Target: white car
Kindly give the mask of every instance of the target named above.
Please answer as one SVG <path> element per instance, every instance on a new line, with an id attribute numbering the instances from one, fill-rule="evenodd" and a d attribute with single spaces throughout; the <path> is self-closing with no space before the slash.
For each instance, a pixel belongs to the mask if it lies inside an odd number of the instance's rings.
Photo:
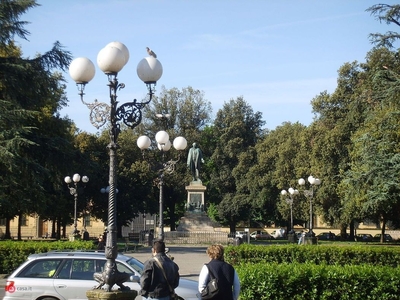
<path id="1" fill-rule="evenodd" d="M 255 231 L 250 234 L 250 237 L 255 240 L 270 240 L 274 238 L 267 232 L 265 231 Z"/>
<path id="2" fill-rule="evenodd" d="M 238 238 L 242 238 L 240 239 L 247 238 L 248 232 L 244 231 L 238 231 L 235 233 L 235 237 Z"/>
<path id="3" fill-rule="evenodd" d="M 281 229 L 275 230 L 271 233 L 272 234 L 270 235 L 276 239 L 281 239 L 285 238 L 285 230 L 283 228 L 279 228 Z"/>
<path id="4" fill-rule="evenodd" d="M 72 251 L 68 252 L 51 252 L 35 254 L 30 255 L 27 260 L 8 277 L 6 283 L 4 300 L 61 300 L 75 299 L 87 300 L 86 291 L 90 290 L 99 283 L 93 279 L 94 272 L 102 272 L 106 261 L 104 252 L 94 251 L 83 252 L 81 251 Z M 132 257 L 119 254 L 116 259 L 118 270 L 139 278 L 143 269 L 143 263 Z M 180 279 L 179 287 L 174 290 L 181 299 L 188 300 L 198 299 L 197 294 L 198 283 L 192 280 Z M 130 287 L 131 290 L 140 290 L 140 286 L 138 282 L 125 282 L 124 285 Z M 118 289 L 117 284 L 112 288 Z M 141 296 L 137 296 L 136 299 L 141 299 Z"/>

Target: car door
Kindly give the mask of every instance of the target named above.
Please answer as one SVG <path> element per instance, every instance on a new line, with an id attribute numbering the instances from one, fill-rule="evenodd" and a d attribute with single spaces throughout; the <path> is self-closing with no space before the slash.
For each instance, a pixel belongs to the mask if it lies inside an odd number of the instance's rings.
<path id="1" fill-rule="evenodd" d="M 55 276 L 54 281 L 54 287 L 58 294 L 65 299 L 72 299 L 87 300 L 86 291 L 90 290 L 98 283 L 93 279 L 93 275 L 95 271 L 96 260 L 92 258 L 71 258 L 66 260 L 64 264 Z"/>
<path id="2" fill-rule="evenodd" d="M 102 273 L 107 259 L 97 259 L 93 258 L 75 259 L 72 258 L 67 260 L 65 264 L 60 269 L 54 281 L 54 285 L 57 292 L 65 299 L 72 299 L 87 300 L 86 291 L 93 289 L 99 283 L 93 279 L 93 274 L 96 272 Z M 117 267 L 120 272 L 125 272 L 131 275 L 139 275 L 134 273 L 130 267 L 117 261 Z M 123 284 L 128 286 L 133 290 L 140 290 L 140 284 L 133 282 L 127 282 Z"/>
<path id="3" fill-rule="evenodd" d="M 12 292 L 12 296 L 18 299 L 34 299 L 43 295 L 57 295 L 57 294 L 53 287 L 54 275 L 57 269 L 62 263 L 62 259 L 37 259 L 39 260 L 34 260 L 30 263 L 14 278 L 15 284 L 14 290 Z"/>

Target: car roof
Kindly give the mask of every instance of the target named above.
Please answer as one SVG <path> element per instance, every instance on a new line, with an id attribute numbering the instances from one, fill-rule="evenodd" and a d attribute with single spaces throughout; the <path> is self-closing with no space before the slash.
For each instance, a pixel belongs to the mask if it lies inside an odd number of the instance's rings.
<path id="1" fill-rule="evenodd" d="M 86 250 L 70 250 L 72 251 L 64 250 L 60 251 L 56 250 L 52 251 L 51 251 L 43 253 L 38 253 L 32 254 L 28 256 L 28 260 L 31 260 L 43 258 L 47 258 L 51 257 L 52 258 L 56 257 L 60 258 L 71 257 L 83 258 L 92 257 L 90 258 L 96 257 L 101 258 L 105 258 L 105 254 L 104 251 L 90 250 L 84 251 Z M 117 259 L 120 260 L 124 261 L 129 259 L 132 258 L 121 254 L 118 254 Z"/>

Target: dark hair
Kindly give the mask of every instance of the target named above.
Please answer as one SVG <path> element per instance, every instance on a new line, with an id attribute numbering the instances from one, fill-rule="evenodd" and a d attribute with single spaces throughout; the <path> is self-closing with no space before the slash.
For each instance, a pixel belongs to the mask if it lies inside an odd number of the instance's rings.
<path id="1" fill-rule="evenodd" d="M 159 241 L 157 240 L 153 242 L 153 249 L 154 249 L 156 253 L 164 253 L 165 251 L 165 243 L 163 241 Z"/>

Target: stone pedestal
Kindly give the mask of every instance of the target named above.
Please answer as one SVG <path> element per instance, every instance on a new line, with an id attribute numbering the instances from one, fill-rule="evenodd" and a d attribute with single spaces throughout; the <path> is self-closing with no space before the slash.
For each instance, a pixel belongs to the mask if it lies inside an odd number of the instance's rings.
<path id="1" fill-rule="evenodd" d="M 186 212 L 193 212 L 195 213 L 204 211 L 205 204 L 205 200 L 204 193 L 206 189 L 206 187 L 202 184 L 201 180 L 196 180 L 198 181 L 194 181 L 190 182 L 189 186 L 185 186 L 188 193 L 187 202 L 185 206 L 186 208 Z"/>
<path id="2" fill-rule="evenodd" d="M 97 299 L 106 300 L 131 300 L 135 299 L 138 294 L 139 293 L 135 290 L 121 291 L 113 291 L 109 292 L 102 290 L 99 289 L 95 290 L 89 290 L 86 292 L 86 296 L 88 300 L 99 300 Z"/>
<path id="3" fill-rule="evenodd" d="M 305 236 L 304 239 L 304 244 L 307 245 L 316 245 L 317 243 L 317 239 L 318 238 L 314 237 Z"/>
<path id="4" fill-rule="evenodd" d="M 212 221 L 207 215 L 205 211 L 205 195 L 206 187 L 202 184 L 201 180 L 197 180 L 191 182 L 186 188 L 188 194 L 187 198 L 186 209 L 184 216 L 180 219 L 180 223 L 177 228 L 177 231 L 188 231 L 195 232 L 204 231 L 211 232 L 215 231 L 215 228 L 219 228 L 222 226 L 217 223 Z"/>
<path id="5" fill-rule="evenodd" d="M 200 212 L 196 213 L 192 212 L 186 212 L 184 216 L 180 218 L 180 223 L 177 228 L 177 231 L 182 231 L 201 232 L 199 231 L 206 232 L 214 232 L 217 228 L 221 228 L 221 225 L 216 222 L 212 221 L 205 212 Z"/>
<path id="6" fill-rule="evenodd" d="M 297 237 L 295 233 L 290 233 L 286 236 L 288 237 L 288 242 L 291 243 L 297 243 L 298 241 L 297 242 Z"/>
<path id="7" fill-rule="evenodd" d="M 79 234 L 70 234 L 69 237 L 69 241 L 81 240 L 79 239 L 81 239 L 81 235 Z"/>

